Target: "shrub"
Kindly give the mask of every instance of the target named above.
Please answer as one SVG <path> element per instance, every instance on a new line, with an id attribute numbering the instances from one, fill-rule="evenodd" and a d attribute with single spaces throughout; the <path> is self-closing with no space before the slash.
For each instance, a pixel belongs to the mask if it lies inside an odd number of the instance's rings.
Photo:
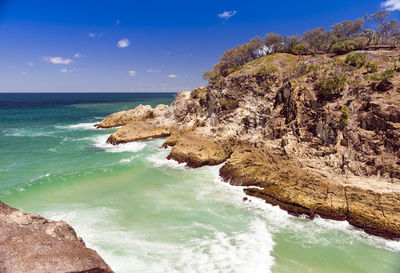
<path id="1" fill-rule="evenodd" d="M 220 104 L 223 110 L 231 110 L 236 109 L 239 105 L 239 104 L 236 100 L 232 99 L 219 98 L 219 104 Z"/>
<path id="2" fill-rule="evenodd" d="M 365 54 L 359 53 L 351 53 L 346 56 L 345 62 L 350 65 L 358 68 L 362 67 L 366 62 L 367 58 Z"/>
<path id="3" fill-rule="evenodd" d="M 294 78 L 297 78 L 305 75 L 309 73 L 310 72 L 310 68 L 307 64 L 303 63 L 302 63 L 295 65 L 292 70 L 292 74 Z"/>
<path id="4" fill-rule="evenodd" d="M 347 106 L 343 106 L 341 110 L 341 114 L 340 121 L 343 125 L 347 125 L 348 123 L 349 112 L 349 108 Z"/>
<path id="5" fill-rule="evenodd" d="M 294 54 L 304 54 L 308 52 L 308 47 L 307 43 L 303 42 L 298 44 L 297 44 L 290 48 L 289 52 L 293 53 Z"/>
<path id="6" fill-rule="evenodd" d="M 368 73 L 376 72 L 378 68 L 378 64 L 373 62 L 370 62 L 366 64 L 365 67 L 366 68 Z"/>
<path id="7" fill-rule="evenodd" d="M 258 70 L 256 74 L 259 76 L 266 75 L 270 75 L 274 73 L 279 71 L 279 70 L 275 65 L 271 64 L 268 64 L 261 66 Z"/>
<path id="8" fill-rule="evenodd" d="M 199 97 L 199 91 L 200 93 L 199 88 L 198 90 L 197 88 L 193 90 L 190 94 L 191 98 L 195 99 Z"/>
<path id="9" fill-rule="evenodd" d="M 375 81 L 387 81 L 395 76 L 395 70 L 393 69 L 387 69 L 381 73 L 372 75 L 370 78 Z"/>
<path id="10" fill-rule="evenodd" d="M 207 71 L 203 73 L 202 78 L 207 81 L 211 85 L 216 83 L 221 77 L 222 76 L 218 74 L 217 71 L 213 70 L 214 71 Z"/>
<path id="11" fill-rule="evenodd" d="M 339 75 L 341 76 L 325 77 L 321 78 L 317 84 L 317 85 L 321 94 L 326 95 L 324 96 L 330 95 L 343 88 L 346 81 L 346 77 L 343 75 Z"/>
<path id="12" fill-rule="evenodd" d="M 333 64 L 336 66 L 347 66 L 346 62 L 345 61 L 345 60 L 339 58 L 335 58 L 337 59 L 334 59 Z"/>
<path id="13" fill-rule="evenodd" d="M 381 80 L 383 81 L 387 81 L 395 76 L 395 70 L 393 69 L 388 69 L 386 70 L 381 73 Z"/>
<path id="14" fill-rule="evenodd" d="M 331 52 L 337 54 L 343 54 L 356 50 L 358 46 L 356 41 L 352 40 L 346 40 L 344 41 L 338 42 L 333 45 L 331 49 Z"/>

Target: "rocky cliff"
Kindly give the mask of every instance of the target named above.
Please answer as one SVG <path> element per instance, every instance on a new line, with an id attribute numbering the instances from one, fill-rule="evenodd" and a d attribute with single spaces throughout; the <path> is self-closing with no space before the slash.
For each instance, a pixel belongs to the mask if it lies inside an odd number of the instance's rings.
<path id="1" fill-rule="evenodd" d="M 20 211 L 5 204 L 0 201 L 0 273 L 24 273 L 28 272 L 47 273 L 82 273 L 86 272 L 95 273 L 113 273 L 111 269 L 95 251 L 86 247 L 82 239 L 77 236 L 73 228 L 63 221 L 52 221 L 35 214 Z"/>
<path id="2" fill-rule="evenodd" d="M 312 56 L 296 56 L 282 53 L 266 56 L 233 70 L 230 75 L 206 87 L 200 87 L 190 92 L 180 92 L 169 107 L 162 106 L 154 110 L 158 115 L 149 114 L 145 119 L 135 113 L 121 125 L 120 119 L 115 121 L 115 126 L 125 125 L 112 134 L 107 142 L 115 144 L 157 137 L 170 136 L 163 146 L 173 146 L 168 158 L 187 163 L 192 167 L 225 163 L 220 172 L 225 181 L 234 185 L 255 186 L 244 190 L 249 194 L 259 197 L 294 214 L 320 215 L 327 218 L 346 220 L 370 233 L 391 238 L 400 237 L 400 78 L 397 64 L 400 51 L 382 51 L 361 51 L 341 56 L 320 55 Z M 109 127 L 113 126 L 113 115 L 106 118 Z"/>

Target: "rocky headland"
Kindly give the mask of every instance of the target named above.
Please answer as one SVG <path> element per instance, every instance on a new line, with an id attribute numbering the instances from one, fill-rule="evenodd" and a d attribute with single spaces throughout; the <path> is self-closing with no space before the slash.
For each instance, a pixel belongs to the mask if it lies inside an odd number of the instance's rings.
<path id="1" fill-rule="evenodd" d="M 77 236 L 73 228 L 63 221 L 52 221 L 38 215 L 21 211 L 0 202 L 0 273 L 24 273 L 28 272 L 47 273 L 113 273 L 111 269 L 95 251 L 86 247 L 82 239 Z"/>
<path id="2" fill-rule="evenodd" d="M 128 142 L 169 136 L 163 146 L 172 148 L 168 158 L 187 163 L 191 167 L 224 164 L 220 171 L 221 178 L 232 185 L 253 186 L 244 189 L 247 194 L 258 197 L 295 215 L 303 214 L 347 221 L 351 224 L 369 233 L 389 238 L 400 238 L 400 76 L 396 61 L 400 55 L 400 51 L 392 50 L 360 51 L 344 55 L 323 54 L 303 56 L 280 53 L 268 55 L 236 68 L 228 75 L 204 87 L 178 93 L 170 106 L 161 105 L 153 109 L 149 106 L 139 106 L 133 110 L 112 114 L 100 123 L 98 127 L 121 127 L 106 140 L 115 145 Z"/>

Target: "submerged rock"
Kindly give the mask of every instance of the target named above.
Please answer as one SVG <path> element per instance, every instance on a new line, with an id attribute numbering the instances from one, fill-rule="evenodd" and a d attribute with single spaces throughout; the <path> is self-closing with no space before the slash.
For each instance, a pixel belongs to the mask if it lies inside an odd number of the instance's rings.
<path id="1" fill-rule="evenodd" d="M 113 272 L 100 256 L 93 250 L 86 247 L 82 239 L 77 236 L 73 228 L 63 221 L 53 221 L 32 213 L 23 212 L 0 202 L 0 273 L 25 273 L 29 272 L 36 273 L 76 273 L 81 272 L 102 273 L 111 273 Z"/>

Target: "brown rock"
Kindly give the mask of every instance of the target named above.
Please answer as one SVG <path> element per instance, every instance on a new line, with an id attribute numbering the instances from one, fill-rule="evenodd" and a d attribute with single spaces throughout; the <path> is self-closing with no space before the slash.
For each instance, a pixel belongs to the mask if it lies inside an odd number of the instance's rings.
<path id="1" fill-rule="evenodd" d="M 108 273 L 114 272 L 110 268 L 95 251 L 86 247 L 82 239 L 77 236 L 73 228 L 63 221 L 52 221 L 35 214 L 20 211 L 5 204 L 0 201 L 0 273 L 25 273 L 29 272 L 36 273 L 72 273 L 85 272 Z"/>
<path id="2" fill-rule="evenodd" d="M 176 160 L 180 163 L 187 163 L 187 166 L 197 168 L 206 165 L 217 165 L 222 163 L 229 157 L 232 152 L 232 148 L 230 144 L 223 140 L 219 140 L 215 138 L 212 138 L 194 133 L 190 133 L 174 140 L 174 145 L 171 152 L 167 158 Z"/>
<path id="3" fill-rule="evenodd" d="M 94 125 L 98 128 L 110 128 L 122 126 L 132 122 L 142 121 L 152 117 L 153 115 L 153 110 L 151 106 L 147 105 L 143 106 L 144 105 L 138 105 L 134 110 L 123 111 L 111 114 L 108 116 L 98 124 Z M 161 108 L 158 108 L 156 113 L 160 115 Z"/>
<path id="4" fill-rule="evenodd" d="M 151 122 L 143 121 L 145 122 L 131 123 L 119 129 L 114 133 L 107 139 L 107 143 L 115 145 L 122 143 L 125 143 L 134 141 L 145 140 L 151 138 L 157 138 L 168 137 L 170 134 L 170 128 L 163 125 L 158 125 Z"/>
<path id="5" fill-rule="evenodd" d="M 347 220 L 350 224 L 363 229 L 369 233 L 390 238 L 400 238 L 400 186 L 389 184 L 387 189 L 375 188 L 368 183 L 346 181 L 345 177 L 330 178 L 318 173 L 312 173 L 308 170 L 300 167 L 292 160 L 280 155 L 274 154 L 267 149 L 258 149 L 250 147 L 244 147 L 235 151 L 221 169 L 220 173 L 224 180 L 234 185 L 249 186 L 256 186 L 258 187 L 245 189 L 246 193 L 260 198 L 274 205 L 278 205 L 283 209 L 294 215 L 306 214 L 312 218 L 317 214 L 325 218 L 340 220 Z"/>

